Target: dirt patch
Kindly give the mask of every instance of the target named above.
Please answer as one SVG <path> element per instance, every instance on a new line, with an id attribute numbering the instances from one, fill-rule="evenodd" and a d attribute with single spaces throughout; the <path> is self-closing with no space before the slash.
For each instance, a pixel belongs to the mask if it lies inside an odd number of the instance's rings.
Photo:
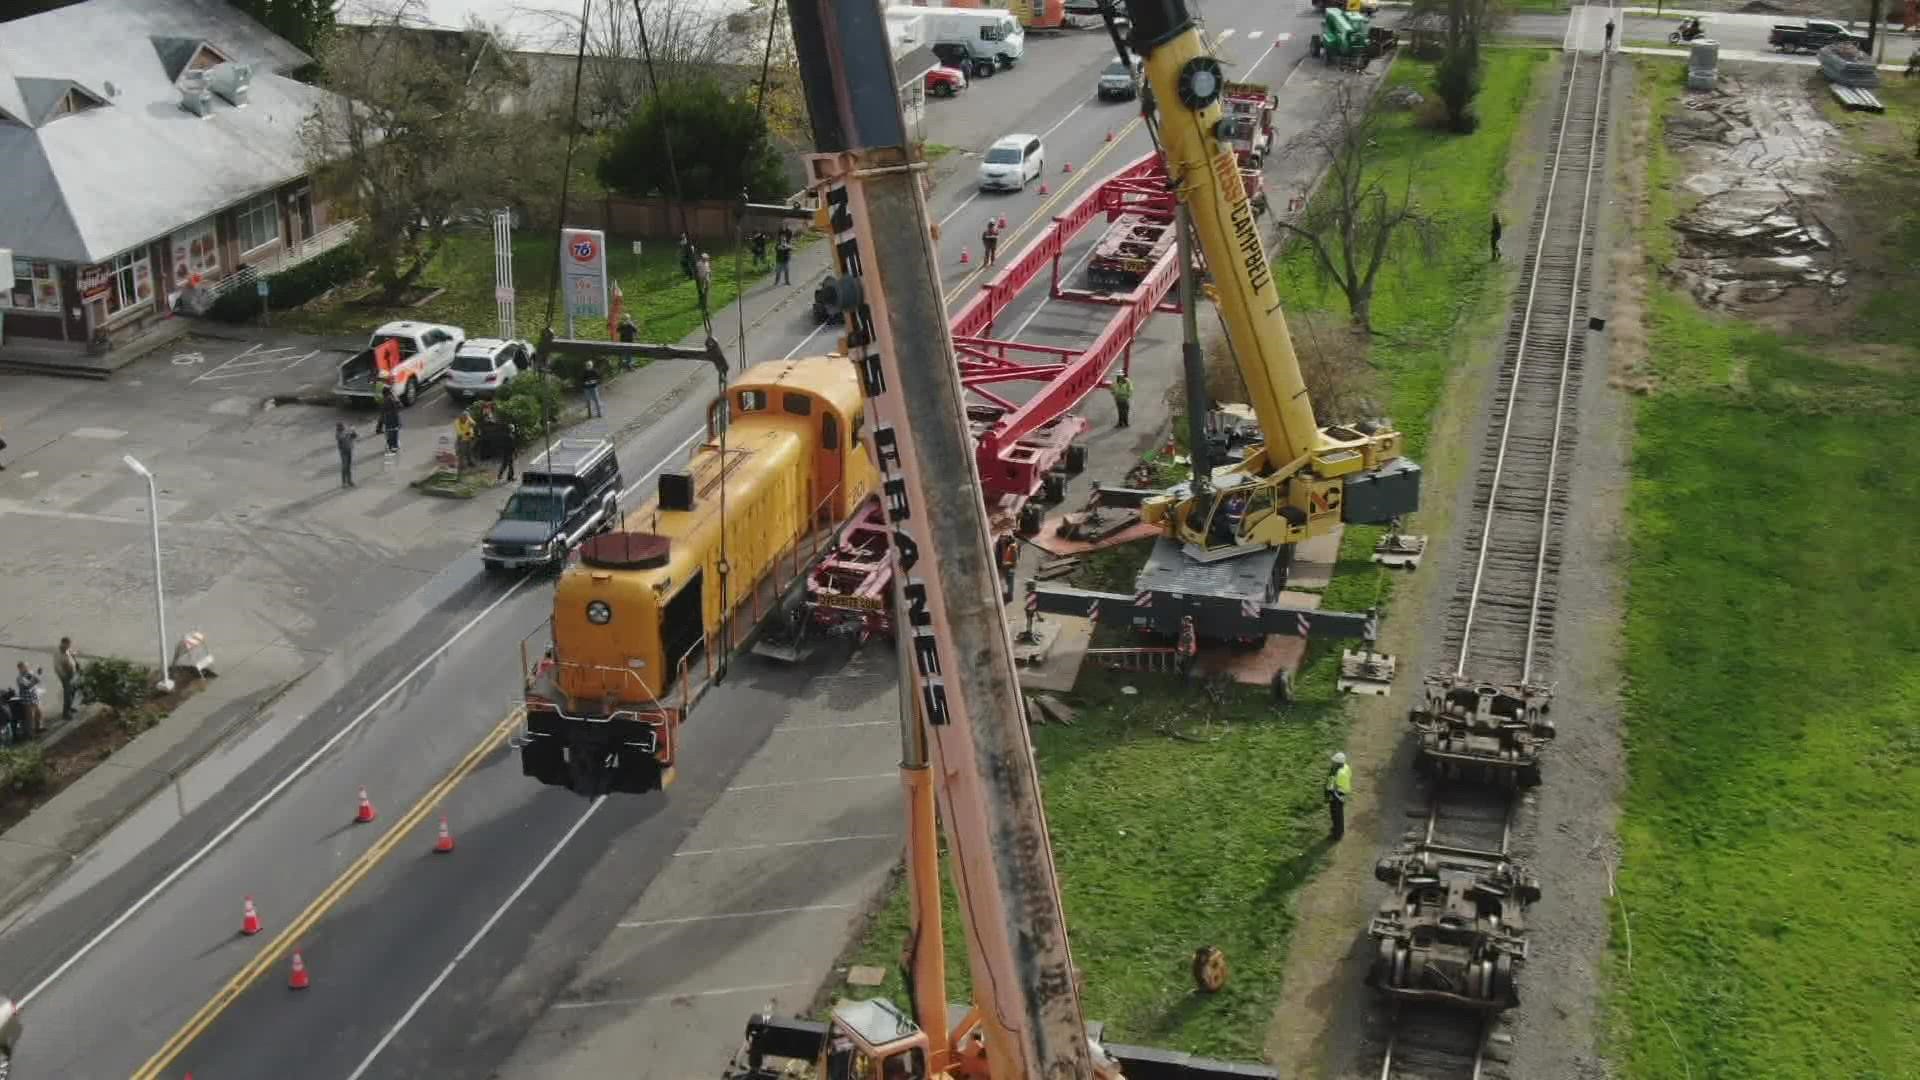
<path id="1" fill-rule="evenodd" d="M 1652 132 L 1652 109 L 1631 108 L 1624 110 L 1628 123 L 1624 126 L 1624 160 L 1635 165 L 1615 171 L 1615 182 L 1623 195 L 1619 202 L 1629 228 L 1615 232 L 1616 242 L 1608 272 L 1615 285 L 1614 304 L 1607 325 L 1607 381 L 1613 388 L 1644 396 L 1658 387 L 1648 353 L 1646 254 L 1642 227 L 1651 212 L 1650 187 L 1646 169 L 1638 164 L 1645 162 Z"/>
<path id="2" fill-rule="evenodd" d="M 1827 194 L 1834 171 L 1852 162 L 1841 132 L 1822 116 L 1805 73 L 1749 68 L 1723 70 L 1716 90 L 1685 93 L 1667 123 L 1666 143 L 1675 163 L 1677 186 L 1698 199 L 1675 217 L 1676 253 L 1666 272 L 1702 305 L 1785 329 L 1836 313 L 1849 299 L 1845 236 L 1852 224 L 1844 205 Z"/>
<path id="3" fill-rule="evenodd" d="M 125 711 L 97 708 L 69 731 L 48 737 L 57 740 L 44 745 L 45 780 L 26 791 L 10 787 L 0 788 L 0 833 L 4 833 L 144 733 L 204 686 L 204 681 L 190 669 L 181 669 L 175 672 L 175 691 L 155 697 L 136 709 Z"/>

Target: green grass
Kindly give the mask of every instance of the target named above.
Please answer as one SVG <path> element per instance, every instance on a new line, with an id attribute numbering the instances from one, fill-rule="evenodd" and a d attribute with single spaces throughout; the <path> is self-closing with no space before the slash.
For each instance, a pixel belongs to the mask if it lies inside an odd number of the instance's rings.
<path id="1" fill-rule="evenodd" d="M 360 335 L 387 320 L 405 318 L 450 323 L 465 328 L 471 336 L 491 335 L 497 331 L 493 241 L 490 232 L 454 232 L 418 281 L 423 287 L 444 288 L 446 292 L 419 307 L 382 307 L 355 302 L 369 291 L 364 287 L 347 287 L 298 311 L 273 314 L 274 325 L 317 333 Z M 679 269 L 677 245 L 665 240 L 645 242 L 641 256 L 635 256 L 628 241 L 609 241 L 610 272 L 622 289 L 624 307 L 640 324 L 643 339 L 674 343 L 700 326 L 697 290 Z M 548 283 L 557 260 L 557 236 L 516 235 L 513 252 L 519 335 L 533 340 L 546 322 Z M 712 247 L 713 285 L 710 307 L 716 314 L 730 304 L 737 294 L 731 245 Z M 742 282 L 749 286 L 771 270 L 755 271 L 749 255 L 740 258 Z M 577 333 L 584 338 L 608 338 L 603 322 L 577 326 Z M 557 333 L 565 332 L 564 296 L 555 295 L 553 323 Z"/>
<path id="2" fill-rule="evenodd" d="M 1623 1078 L 1889 1078 L 1914 1076 L 1920 1053 L 1920 954 L 1907 893 L 1920 863 L 1920 568 L 1920 354 L 1900 349 L 1872 366 L 1834 362 L 1848 342 L 1816 346 L 1701 311 L 1654 275 L 1649 308 L 1649 355 L 1658 387 L 1638 404 L 1630 502 L 1631 554 L 1626 623 L 1628 784 L 1621 822 L 1620 893 L 1632 930 L 1616 910 L 1610 967 L 1613 1054 Z M 1669 251 L 1675 168 L 1659 137 L 1679 88 L 1673 73 L 1646 70 L 1656 119 L 1649 169 L 1652 202 L 1646 236 L 1655 263 Z M 1876 335 L 1873 321 L 1840 330 Z"/>
<path id="3" fill-rule="evenodd" d="M 1220 703 L 1163 675 L 1089 675 L 1066 699 L 1080 711 L 1075 726 L 1035 726 L 1033 734 L 1076 961 L 1085 975 L 1085 1015 L 1107 1021 L 1113 1038 L 1235 1059 L 1259 1058 L 1279 993 L 1298 892 L 1325 855 L 1324 761 L 1345 737 L 1347 716 L 1334 687 L 1342 641 L 1311 642 L 1290 709 L 1279 711 L 1266 691 L 1232 686 Z M 1504 183 L 1508 147 L 1543 53 L 1506 50 L 1490 55 L 1481 131 L 1464 139 L 1414 129 L 1405 114 L 1395 114 L 1382 140 L 1384 154 L 1418 162 L 1422 201 L 1451 220 L 1439 260 L 1385 276 L 1375 311 L 1384 336 L 1374 355 L 1386 372 L 1394 414 L 1419 454 L 1449 370 L 1471 354 L 1452 342 L 1462 327 L 1490 309 L 1484 223 Z M 1376 529 L 1349 528 L 1324 606 L 1356 611 L 1382 601 L 1387 577 L 1369 561 Z M 906 898 L 895 888 L 856 949 L 853 963 L 880 965 L 890 973 L 879 994 L 905 1002 L 897 964 L 906 926 Z M 1149 545 L 1138 544 L 1086 557 L 1073 582 L 1084 587 L 1128 589 Z M 1226 951 L 1232 973 L 1224 992 L 1206 997 L 1193 991 L 1188 968 L 1194 948 L 1210 944 Z M 953 1000 L 970 999 L 961 924 L 948 897 L 948 979 Z M 1307 282 L 1296 254 L 1281 269 L 1290 307 L 1327 303 L 1328 295 Z M 1397 61 L 1393 80 L 1426 85 L 1431 67 Z"/>

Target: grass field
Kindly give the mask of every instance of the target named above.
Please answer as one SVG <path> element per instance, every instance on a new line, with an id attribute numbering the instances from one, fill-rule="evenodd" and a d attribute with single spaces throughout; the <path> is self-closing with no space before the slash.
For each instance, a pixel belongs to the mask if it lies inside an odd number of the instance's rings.
<path id="1" fill-rule="evenodd" d="M 1346 719 L 1333 685 L 1341 642 L 1314 642 L 1289 711 L 1277 712 L 1267 692 L 1233 687 L 1219 701 L 1160 676 L 1089 677 L 1068 698 L 1080 715 L 1074 727 L 1040 726 L 1032 730 L 1077 963 L 1085 974 L 1087 1017 L 1108 1021 L 1113 1038 L 1232 1058 L 1258 1058 L 1271 1018 L 1293 922 L 1293 897 L 1325 854 L 1324 761 L 1344 737 Z M 1375 311 L 1382 338 L 1375 355 L 1389 375 L 1392 412 L 1419 451 L 1449 368 L 1461 359 L 1450 341 L 1462 319 L 1482 309 L 1487 281 L 1484 223 L 1504 180 L 1508 147 L 1542 53 L 1502 50 L 1489 56 L 1482 131 L 1463 140 L 1413 129 L 1408 114 L 1396 113 L 1381 141 L 1383 154 L 1418 167 L 1420 199 L 1449 222 L 1439 258 L 1383 280 Z M 1351 529 L 1326 605 L 1352 610 L 1381 596 L 1382 579 L 1368 560 L 1375 530 Z M 906 918 L 904 895 L 896 889 L 858 947 L 853 962 L 880 965 L 891 973 L 879 993 L 904 1002 L 897 966 Z M 1210 997 L 1193 993 L 1187 968 L 1194 949 L 1209 943 L 1225 950 L 1233 972 L 1226 990 Z M 1146 549 L 1134 546 L 1089 560 L 1077 584 L 1128 587 Z M 1309 284 L 1296 256 L 1282 266 L 1291 308 L 1323 306 L 1335 297 Z M 969 998 L 961 929 L 949 905 L 949 978 L 956 1001 Z M 1393 79 L 1425 85 L 1431 68 L 1401 61 Z"/>
<path id="2" fill-rule="evenodd" d="M 1915 1076 L 1920 1054 L 1920 950 L 1906 890 L 1920 870 L 1920 611 L 1920 382 L 1910 312 L 1892 328 L 1875 318 L 1832 324 L 1883 344 L 1866 363 L 1853 342 L 1793 340 L 1700 311 L 1655 276 L 1649 304 L 1649 355 L 1658 385 L 1637 409 L 1631 505 L 1632 554 L 1627 619 L 1629 785 L 1621 827 L 1620 894 L 1631 923 L 1616 914 L 1611 966 L 1615 1058 L 1625 1078 L 1887 1078 Z M 1647 243 L 1655 264 L 1672 246 L 1666 232 L 1676 178 L 1655 123 Z M 1891 215 L 1896 230 L 1912 230 L 1919 178 L 1910 159 L 1868 160 L 1865 168 L 1904 170 L 1906 193 Z M 1679 72 L 1665 65 L 1641 68 L 1660 118 L 1675 104 Z"/>
<path id="3" fill-rule="evenodd" d="M 421 286 L 446 289 L 441 295 L 419 307 L 387 307 L 358 302 L 366 288 L 346 287 L 299 310 L 273 314 L 274 325 L 320 333 L 364 334 L 388 319 L 416 319 L 460 325 L 475 337 L 497 333 L 493 239 L 486 231 L 454 232 L 420 278 Z M 669 241 L 647 241 L 640 256 L 633 255 L 629 242 L 609 242 L 610 271 L 623 292 L 624 306 L 641 326 L 643 340 L 676 342 L 700 325 L 696 287 L 679 269 L 677 245 Z M 546 321 L 548 285 L 557 264 L 557 237 L 520 234 L 515 236 L 513 257 L 519 335 L 533 340 Z M 719 312 L 737 296 L 732 248 L 711 248 L 713 270 L 712 311 Z M 740 258 L 743 283 L 749 287 L 767 271 L 755 271 L 749 255 Z M 557 332 L 564 332 L 564 297 L 555 296 L 553 321 Z M 580 337 L 607 338 L 604 323 L 577 327 Z"/>

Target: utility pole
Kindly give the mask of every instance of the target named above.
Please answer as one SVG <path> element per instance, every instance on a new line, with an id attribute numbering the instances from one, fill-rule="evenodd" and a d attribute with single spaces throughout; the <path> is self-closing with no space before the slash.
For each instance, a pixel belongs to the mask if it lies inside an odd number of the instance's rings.
<path id="1" fill-rule="evenodd" d="M 915 681 L 940 785 L 940 808 L 968 928 L 969 954 L 994 1080 L 1044 1080 L 1095 1075 L 1074 979 L 1056 874 L 990 544 L 990 537 L 931 240 L 921 176 L 925 168 L 908 143 L 880 0 L 793 0 L 789 13 L 816 147 L 810 178 L 824 189 L 835 254 L 849 281 L 846 338 L 866 395 L 866 418 L 901 583 Z"/>

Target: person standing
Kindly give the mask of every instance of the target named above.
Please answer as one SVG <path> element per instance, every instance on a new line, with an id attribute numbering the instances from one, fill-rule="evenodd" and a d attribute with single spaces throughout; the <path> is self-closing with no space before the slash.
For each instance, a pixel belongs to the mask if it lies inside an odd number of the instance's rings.
<path id="1" fill-rule="evenodd" d="M 618 329 L 618 339 L 624 344 L 636 343 L 639 333 L 638 327 L 631 313 L 623 313 Z"/>
<path id="2" fill-rule="evenodd" d="M 600 388 L 601 378 L 594 360 L 590 359 L 586 362 L 582 377 L 582 386 L 586 401 L 589 417 L 604 417 L 604 411 L 600 398 Z"/>
<path id="3" fill-rule="evenodd" d="M 765 267 L 768 244 L 768 238 L 763 231 L 756 231 L 750 239 L 751 249 L 754 268 L 758 270 Z"/>
<path id="4" fill-rule="evenodd" d="M 711 260 L 709 254 L 703 251 L 698 254 L 696 261 L 695 280 L 700 302 L 703 308 L 707 305 L 710 294 L 712 275 Z"/>
<path id="5" fill-rule="evenodd" d="M 1491 261 L 1500 261 L 1500 244 L 1503 228 L 1498 212 L 1491 214 L 1490 237 Z"/>
<path id="6" fill-rule="evenodd" d="M 996 221 L 990 220 L 983 231 L 982 240 L 984 259 L 984 265 L 993 265 L 996 259 L 999 234 Z"/>
<path id="7" fill-rule="evenodd" d="M 1336 752 L 1332 755 L 1331 764 L 1325 786 L 1327 800 L 1330 816 L 1330 840 L 1339 841 L 1344 835 L 1345 808 L 1352 795 L 1352 774 L 1344 752 Z"/>
<path id="8" fill-rule="evenodd" d="M 335 433 L 336 446 L 339 454 L 342 487 L 356 487 L 352 474 L 354 445 L 358 437 L 357 432 L 347 427 L 343 421 L 337 421 Z"/>
<path id="9" fill-rule="evenodd" d="M 511 481 L 516 478 L 515 461 L 515 441 L 513 428 L 510 422 L 489 405 L 483 424 L 487 439 L 501 460 L 496 475 L 496 481 L 503 479 Z"/>
<path id="10" fill-rule="evenodd" d="M 1002 536 L 996 545 L 1003 586 L 1003 603 L 1010 605 L 1014 590 L 1019 552 L 1018 542 L 1010 533 Z"/>
<path id="11" fill-rule="evenodd" d="M 1611 17 L 1605 25 L 1605 51 L 1612 51 L 1615 31 L 1615 23 Z"/>
<path id="12" fill-rule="evenodd" d="M 1115 377 L 1112 387 L 1112 393 L 1118 417 L 1117 428 L 1128 428 L 1130 424 L 1130 405 L 1133 389 L 1130 379 L 1123 373 Z"/>
<path id="13" fill-rule="evenodd" d="M 775 269 L 774 284 L 792 284 L 790 274 L 790 266 L 793 250 L 792 240 L 787 228 L 783 225 L 775 250 Z"/>
<path id="14" fill-rule="evenodd" d="M 70 637 L 64 637 L 60 639 L 56 660 L 56 673 L 59 679 L 63 694 L 62 707 L 62 720 L 73 720 L 77 699 L 77 682 L 80 672 L 80 665 Z"/>
<path id="15" fill-rule="evenodd" d="M 454 425 L 457 470 L 463 472 L 472 467 L 475 438 L 477 433 L 475 424 L 469 411 L 463 410 L 456 418 Z"/>
<path id="16" fill-rule="evenodd" d="M 399 452 L 400 410 L 398 402 L 390 386 L 383 389 L 380 409 L 380 416 L 376 428 L 376 434 L 384 433 L 386 440 L 386 455 L 393 456 Z"/>
<path id="17" fill-rule="evenodd" d="M 43 670 L 30 670 L 25 660 L 17 663 L 16 691 L 28 737 L 37 737 L 44 732 L 44 723 L 41 708 L 41 686 Z"/>
<path id="18" fill-rule="evenodd" d="M 695 265 L 695 250 L 687 234 L 683 232 L 679 240 L 679 261 L 685 277 L 692 279 L 694 275 Z"/>
<path id="19" fill-rule="evenodd" d="M 1176 657 L 1177 671 L 1182 679 L 1188 678 L 1193 670 L 1197 657 L 1197 632 L 1191 615 L 1182 615 L 1177 642 Z"/>

